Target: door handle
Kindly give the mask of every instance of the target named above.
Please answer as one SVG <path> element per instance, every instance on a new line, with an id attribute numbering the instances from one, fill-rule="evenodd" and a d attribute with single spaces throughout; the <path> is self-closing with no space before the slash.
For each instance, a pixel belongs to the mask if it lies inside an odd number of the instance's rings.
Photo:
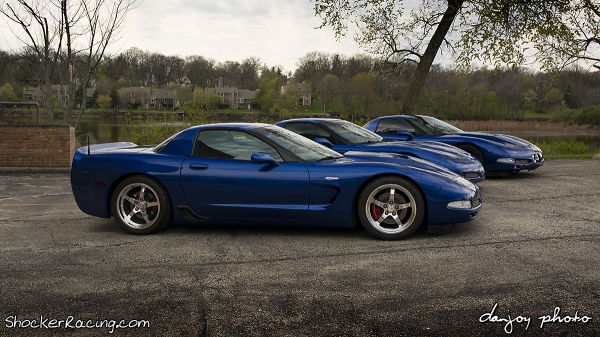
<path id="1" fill-rule="evenodd" d="M 207 164 L 197 163 L 191 163 L 193 164 L 189 164 L 189 168 L 193 170 L 204 170 L 208 169 L 209 166 Z"/>

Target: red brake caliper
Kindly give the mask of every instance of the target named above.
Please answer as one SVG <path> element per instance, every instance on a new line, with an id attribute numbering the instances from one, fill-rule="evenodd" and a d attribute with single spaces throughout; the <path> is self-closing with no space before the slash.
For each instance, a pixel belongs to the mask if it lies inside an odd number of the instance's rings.
<path id="1" fill-rule="evenodd" d="M 153 206 L 152 210 L 156 212 L 157 210 L 158 212 L 158 206 Z M 158 199 L 154 198 L 153 197 L 152 202 L 156 202 L 157 200 Z"/>
<path id="2" fill-rule="evenodd" d="M 381 217 L 383 210 L 374 204 L 371 204 L 371 214 L 374 220 L 379 220 L 380 216 Z"/>

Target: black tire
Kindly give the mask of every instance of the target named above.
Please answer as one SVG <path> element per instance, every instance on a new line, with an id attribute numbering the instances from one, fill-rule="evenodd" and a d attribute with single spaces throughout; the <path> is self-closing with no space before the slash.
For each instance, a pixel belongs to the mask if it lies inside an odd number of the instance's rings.
<path id="1" fill-rule="evenodd" d="M 376 179 L 367 185 L 362 191 L 358 199 L 357 211 L 359 219 L 364 228 L 372 235 L 377 238 L 385 240 L 398 240 L 409 236 L 415 232 L 422 224 L 426 210 L 424 200 L 422 194 L 415 184 L 404 178 L 391 176 Z M 394 189 L 394 196 L 392 201 L 391 194 Z"/>
<path id="2" fill-rule="evenodd" d="M 111 204 L 112 214 L 115 220 L 123 229 L 132 234 L 149 234 L 160 230 L 166 227 L 172 220 L 172 211 L 171 202 L 168 194 L 162 185 L 153 179 L 145 176 L 133 176 L 125 179 L 115 188 L 111 200 Z M 143 188 L 143 196 L 139 195 Z"/>
<path id="3" fill-rule="evenodd" d="M 469 153 L 475 157 L 482 165 L 485 169 L 485 159 L 482 152 L 477 146 L 470 144 L 464 144 L 459 146 L 459 148 Z"/>

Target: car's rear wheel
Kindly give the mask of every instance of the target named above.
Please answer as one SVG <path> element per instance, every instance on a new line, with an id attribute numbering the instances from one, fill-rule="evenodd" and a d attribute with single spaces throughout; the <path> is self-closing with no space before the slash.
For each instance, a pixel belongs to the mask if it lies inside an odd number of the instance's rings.
<path id="1" fill-rule="evenodd" d="M 153 179 L 143 176 L 132 176 L 122 181 L 115 189 L 113 193 L 111 206 L 114 219 L 121 227 L 130 233 L 135 234 L 149 234 L 163 228 L 172 221 L 172 213 L 169 196 L 163 187 Z"/>
<path id="2" fill-rule="evenodd" d="M 422 194 L 420 191 L 413 183 L 406 179 L 398 177 L 383 177 L 375 180 L 370 183 L 364 188 L 359 197 L 358 204 L 358 215 L 362 224 L 368 232 L 379 239 L 388 240 L 397 240 L 408 236 L 412 234 L 419 228 L 423 221 L 425 213 L 425 206 Z"/>
<path id="3" fill-rule="evenodd" d="M 477 146 L 469 144 L 464 144 L 459 146 L 459 148 L 469 153 L 475 157 L 482 165 L 485 169 L 485 159 L 482 152 Z"/>

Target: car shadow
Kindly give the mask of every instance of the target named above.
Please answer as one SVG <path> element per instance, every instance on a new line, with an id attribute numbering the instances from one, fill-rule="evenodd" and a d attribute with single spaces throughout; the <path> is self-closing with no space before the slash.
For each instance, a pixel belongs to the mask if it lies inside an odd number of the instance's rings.
<path id="1" fill-rule="evenodd" d="M 543 175 L 539 172 L 531 171 L 527 171 L 523 172 L 519 172 L 515 174 L 508 173 L 504 174 L 492 175 L 488 175 L 486 176 L 486 180 L 494 180 L 498 181 L 505 180 L 510 180 L 531 179 L 535 179 L 543 177 L 541 176 Z"/>
<path id="2" fill-rule="evenodd" d="M 279 237 L 284 236 L 298 238 L 334 238 L 338 239 L 343 238 L 363 240 L 371 240 L 380 241 L 372 236 L 360 225 L 353 228 L 330 228 L 296 227 L 258 226 L 218 226 L 196 225 L 172 225 L 156 233 L 149 235 L 156 236 L 174 237 L 179 236 L 232 236 L 241 237 L 245 236 L 250 237 L 260 236 L 265 237 Z M 126 232 L 115 223 L 113 219 L 92 219 L 86 226 L 88 232 L 99 234 L 110 234 L 136 237 L 138 235 L 133 235 Z M 410 236 L 400 241 L 425 239 L 429 237 L 441 237 L 455 231 L 452 229 L 446 233 L 427 233 L 427 225 L 422 225 L 417 231 Z"/>

